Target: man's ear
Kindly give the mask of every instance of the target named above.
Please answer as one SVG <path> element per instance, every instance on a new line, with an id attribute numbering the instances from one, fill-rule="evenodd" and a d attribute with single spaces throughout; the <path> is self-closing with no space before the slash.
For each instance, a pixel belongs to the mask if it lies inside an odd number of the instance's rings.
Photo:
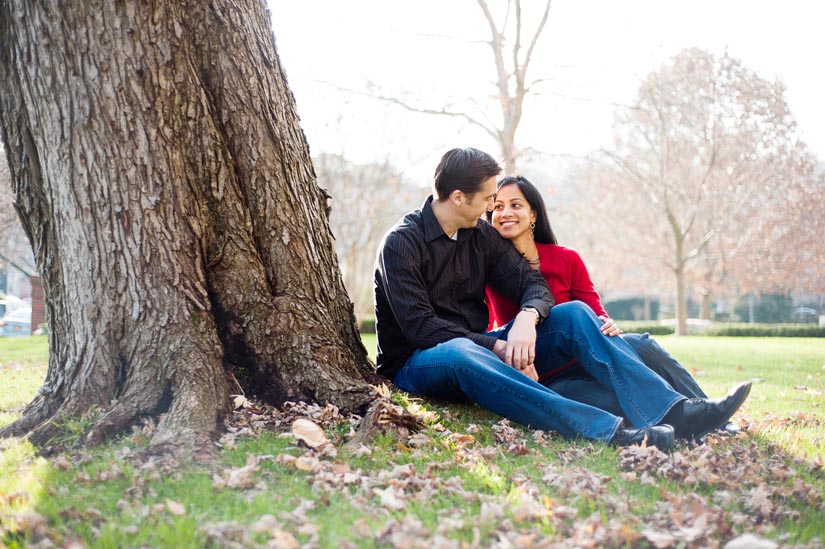
<path id="1" fill-rule="evenodd" d="M 451 202 L 453 202 L 456 206 L 460 206 L 466 200 L 466 196 L 461 190 L 455 190 L 450 193 L 449 197 Z"/>

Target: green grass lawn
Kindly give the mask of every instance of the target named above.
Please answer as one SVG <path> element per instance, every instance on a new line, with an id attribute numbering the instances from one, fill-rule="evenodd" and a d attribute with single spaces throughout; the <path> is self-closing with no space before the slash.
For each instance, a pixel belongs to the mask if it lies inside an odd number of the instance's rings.
<path id="1" fill-rule="evenodd" d="M 825 458 L 825 411 L 822 406 L 825 389 L 825 338 L 793 338 L 687 337 L 664 336 L 655 338 L 694 375 L 708 395 L 712 397 L 721 396 L 738 381 L 754 380 L 752 391 L 741 412 L 753 421 L 759 421 L 776 442 L 798 455 Z"/>
<path id="2" fill-rule="evenodd" d="M 505 546 L 526 546 L 547 544 L 642 547 L 719 546 L 745 532 L 788 545 L 817 547 L 825 538 L 825 449 L 822 404 L 825 346 L 822 339 L 671 337 L 657 339 L 694 374 L 710 396 L 720 396 L 737 381 L 755 379 L 752 395 L 735 419 L 744 424 L 746 433 L 733 438 L 713 437 L 701 447 L 682 447 L 670 456 L 642 449 L 622 449 L 520 429 L 475 406 L 416 401 L 395 393 L 392 400 L 426 419 L 428 425 L 419 433 L 382 434 L 367 448 L 350 454 L 342 450 L 352 425 L 347 418 L 317 406 L 275 411 L 264 406 L 232 416 L 232 436 L 225 438 L 216 464 L 169 467 L 139 457 L 151 438 L 151 422 L 100 448 L 77 447 L 57 456 L 42 457 L 25 441 L 0 441 L 0 548 L 36 544 L 61 546 L 77 540 L 87 547 L 342 547 Z M 46 372 L 46 338 L 0 339 L 0 420 L 8 424 L 36 391 Z M 323 427 L 335 452 L 311 451 L 288 435 L 293 418 L 308 415 Z M 375 337 L 365 336 L 365 345 L 374 357 Z M 82 440 L 82 420 L 71 424 L 81 432 L 67 434 Z"/>
<path id="3" fill-rule="evenodd" d="M 0 338 L 0 426 L 8 424 L 18 415 L 18 411 L 30 401 L 45 377 L 48 354 L 48 345 L 47 336 L 34 336 L 19 338 Z"/>

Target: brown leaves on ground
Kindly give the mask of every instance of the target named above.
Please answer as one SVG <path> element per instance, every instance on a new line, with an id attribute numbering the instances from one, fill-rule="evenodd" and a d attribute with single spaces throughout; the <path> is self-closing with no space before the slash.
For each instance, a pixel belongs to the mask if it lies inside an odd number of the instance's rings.
<path id="1" fill-rule="evenodd" d="M 823 496 L 809 478 L 823 478 L 822 465 L 795 462 L 779 448 L 751 436 L 709 437 L 706 445 L 682 448 L 667 456 L 654 448 L 628 447 L 617 451 L 599 444 L 567 440 L 552 432 L 528 431 L 503 419 L 491 425 L 470 424 L 464 432 L 451 432 L 434 414 L 416 406 L 402 407 L 384 397 L 373 424 L 391 429 L 398 444 L 381 457 L 389 460 L 383 468 L 359 467 L 357 458 L 379 451 L 365 441 L 337 451 L 354 440 L 362 418 L 342 416 L 336 407 L 289 403 L 279 410 L 245 398 L 227 420 L 227 431 L 219 443 L 227 449 L 236 446 L 238 437 L 272 431 L 295 441 L 288 451 L 275 455 L 248 455 L 244 466 L 213 466 L 212 487 L 253 496 L 267 492 L 293 500 L 291 510 L 266 514 L 243 523 L 232 520 L 197 525 L 211 545 L 223 547 L 315 547 L 320 545 L 326 507 L 333 498 L 362 514 L 351 524 L 351 532 L 367 545 L 398 547 L 541 547 L 564 548 L 630 546 L 669 547 L 776 547 L 777 527 L 784 521 L 799 519 L 799 508 L 823 509 Z M 118 505 L 119 512 L 140 518 L 193 516 L 198 511 L 176 498 L 159 497 L 152 483 L 174 473 L 164 461 L 141 463 Z M 51 462 L 57 470 L 70 472 L 81 485 L 123 478 L 121 461 L 135 457 L 124 447 L 107 471 L 89 475 L 79 468 L 84 456 L 58 457 Z M 311 499 L 280 493 L 267 463 L 286 468 L 311 485 Z M 50 538 L 47 520 L 35 513 L 14 518 L 31 539 Z M 82 511 L 66 509 L 67 517 L 99 528 L 106 519 L 93 508 Z M 595 472 L 603 452 L 619 469 L 610 475 Z M 434 511 L 438 518 L 434 521 L 423 518 Z M 487 485 L 469 479 L 487 479 Z"/>
<path id="2" fill-rule="evenodd" d="M 793 502 L 801 502 L 813 508 L 823 507 L 822 496 L 791 466 L 792 460 L 778 448 L 744 437 L 708 437 L 708 444 L 685 448 L 668 456 L 653 448 L 629 447 L 619 451 L 619 474 L 616 478 L 591 471 L 582 463 L 605 449 L 600 445 L 563 440 L 556 433 L 528 432 L 504 419 L 489 427 L 494 444 L 485 447 L 476 438 L 485 428 L 470 424 L 466 433 L 451 432 L 430 416 L 427 430 L 397 431 L 400 451 L 412 458 L 434 456 L 439 447 L 454 452 L 449 463 L 432 462 L 424 468 L 410 464 L 396 465 L 384 470 L 368 472 L 316 451 L 325 446 L 317 424 L 304 424 L 296 438 L 306 437 L 304 455 L 280 454 L 275 461 L 306 474 L 314 494 L 340 494 L 367 516 L 387 516 L 384 526 L 376 530 L 361 521 L 352 527 L 375 544 L 397 547 L 459 547 L 454 536 L 459 531 L 472 538 L 471 547 L 560 547 L 645 546 L 661 548 L 678 547 L 721 547 L 725 540 L 769 546 L 774 542 L 759 536 L 774 533 L 779 522 L 797 516 Z M 469 469 L 482 467 L 511 487 L 502 493 L 469 490 L 459 476 L 445 476 L 441 469 L 456 465 Z M 538 464 L 533 471 L 503 475 L 500 464 L 516 456 L 538 455 L 542 448 L 561 441 L 561 450 L 554 453 L 552 462 Z M 440 511 L 436 527 L 427 527 L 414 512 L 429 502 L 453 498 L 462 504 Z M 634 485 L 658 488 L 658 500 L 652 509 L 641 512 L 630 489 Z M 599 510 L 585 515 L 580 510 L 595 507 Z M 372 451 L 366 446 L 359 446 L 365 454 Z M 643 499 L 640 505 L 649 507 L 649 500 Z"/>
<path id="3" fill-rule="evenodd" d="M 713 546 L 718 540 L 732 537 L 734 531 L 769 532 L 783 520 L 798 520 L 800 513 L 796 510 L 801 505 L 816 509 L 825 506 L 822 494 L 800 474 L 799 469 L 791 466 L 792 460 L 776 446 L 744 438 L 724 440 L 710 438 L 710 443 L 667 456 L 659 452 L 637 447 L 622 448 L 620 468 L 632 471 L 641 484 L 660 486 L 664 479 L 675 485 L 697 490 L 692 492 L 662 490 L 662 497 L 655 512 L 648 515 L 645 522 L 647 527 L 642 533 L 650 543 L 657 547 L 672 547 L 688 545 Z M 709 498 L 699 495 L 699 491 L 707 492 L 706 487 L 715 489 Z"/>

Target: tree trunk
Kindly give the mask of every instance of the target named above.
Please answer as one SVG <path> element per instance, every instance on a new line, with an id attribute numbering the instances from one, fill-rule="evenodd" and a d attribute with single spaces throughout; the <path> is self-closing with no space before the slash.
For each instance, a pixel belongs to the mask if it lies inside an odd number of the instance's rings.
<path id="1" fill-rule="evenodd" d="M 4 435 L 30 433 L 35 443 L 44 443 L 57 432 L 54 419 L 99 410 L 88 440 L 93 443 L 122 430 L 143 416 L 161 414 L 152 444 L 192 452 L 208 450 L 237 379 L 245 391 L 276 404 L 289 400 L 329 401 L 347 410 L 362 410 L 369 399 L 373 370 L 357 332 L 351 304 L 343 286 L 329 231 L 325 193 L 317 187 L 308 149 L 278 57 L 265 8 L 260 0 L 158 2 L 86 0 L 52 2 L 0 0 L 0 114 L 18 212 L 33 246 L 48 304 L 50 356 L 46 383 L 18 421 L 0 431 Z"/>
<path id="2" fill-rule="evenodd" d="M 685 277 L 683 268 L 679 267 L 675 272 L 676 291 L 675 292 L 676 326 L 675 335 L 688 335 L 687 314 L 687 302 L 685 288 Z"/>
<path id="3" fill-rule="evenodd" d="M 701 295 L 702 297 L 700 307 L 700 313 L 699 317 L 703 320 L 711 320 L 712 314 L 713 298 L 713 294 L 707 289 L 703 289 Z"/>

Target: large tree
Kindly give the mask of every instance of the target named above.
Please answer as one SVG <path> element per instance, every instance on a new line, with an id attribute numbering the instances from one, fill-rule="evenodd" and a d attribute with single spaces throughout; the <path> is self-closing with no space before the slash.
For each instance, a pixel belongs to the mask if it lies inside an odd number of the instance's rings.
<path id="1" fill-rule="evenodd" d="M 275 403 L 301 399 L 332 402 L 347 410 L 361 409 L 370 398 L 369 380 L 373 369 L 357 333 L 351 304 L 342 283 L 327 219 L 327 195 L 317 187 L 307 146 L 277 53 L 266 10 L 260 0 L 205 1 L 1 0 L 0 5 L 0 115 L 18 213 L 32 245 L 47 297 L 50 353 L 46 383 L 18 421 L 0 431 L 4 435 L 29 433 L 35 442 L 45 442 L 58 431 L 60 418 L 99 410 L 87 439 L 92 443 L 122 430 L 145 415 L 161 415 L 152 443 L 158 449 L 207 451 L 237 381 L 245 390 Z"/>
<path id="2" fill-rule="evenodd" d="M 672 274 L 679 333 L 687 333 L 686 304 L 690 284 L 703 284 L 708 292 L 730 271 L 734 264 L 743 265 L 766 250 L 781 244 L 781 227 L 807 229 L 787 222 L 799 217 L 792 215 L 804 187 L 810 182 L 812 159 L 799 139 L 796 125 L 786 103 L 782 83 L 765 80 L 728 55 L 717 57 L 695 48 L 681 53 L 644 80 L 634 104 L 617 112 L 614 147 L 605 153 L 608 161 L 592 174 L 587 191 L 591 211 L 612 222 L 605 238 L 626 257 L 645 260 L 665 267 Z M 773 264 L 773 272 L 783 273 L 788 264 Z"/>

